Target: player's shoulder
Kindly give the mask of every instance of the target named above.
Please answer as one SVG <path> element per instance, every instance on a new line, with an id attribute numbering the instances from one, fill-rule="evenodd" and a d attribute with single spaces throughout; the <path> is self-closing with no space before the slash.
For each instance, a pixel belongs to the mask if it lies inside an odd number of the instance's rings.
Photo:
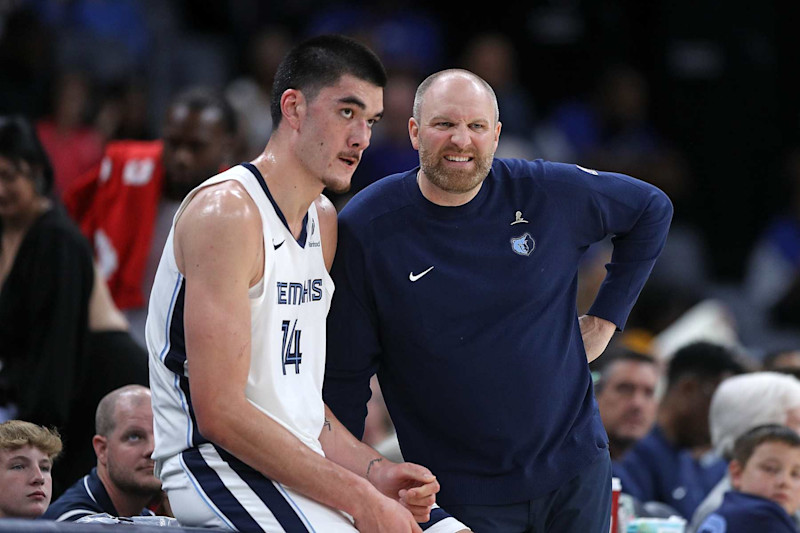
<path id="1" fill-rule="evenodd" d="M 191 212 L 200 217 L 225 217 L 250 218 L 258 216 L 258 207 L 245 186 L 240 180 L 223 178 L 232 178 L 223 173 L 212 179 L 208 180 L 202 184 L 185 200 L 186 204 L 185 212 Z"/>
<path id="2" fill-rule="evenodd" d="M 234 229 L 239 225 L 243 231 L 262 224 L 258 206 L 245 184 L 248 171 L 241 166 L 234 166 L 207 179 L 188 194 L 179 210 L 179 222 L 176 229 L 181 235 L 189 229 L 191 233 L 210 224 L 215 227 Z"/>
<path id="3" fill-rule="evenodd" d="M 333 203 L 324 194 L 320 194 L 314 201 L 314 205 L 316 210 L 317 216 L 321 224 L 327 224 L 331 223 L 335 224 L 337 219 L 337 210 Z"/>
<path id="4" fill-rule="evenodd" d="M 258 206 L 241 183 L 234 180 L 227 180 L 220 182 L 212 182 L 194 191 L 184 200 L 184 204 L 179 208 L 175 225 L 173 245 L 178 268 L 185 273 L 196 257 L 203 257 L 209 248 L 217 250 L 222 263 L 229 265 L 246 257 L 258 257 L 262 250 L 264 230 L 261 215 Z M 246 260 L 239 265 L 245 269 L 250 267 Z"/>
<path id="5" fill-rule="evenodd" d="M 252 199 L 248 190 L 248 183 L 252 186 L 258 186 L 252 173 L 248 168 L 243 165 L 235 165 L 219 172 L 216 174 L 207 178 L 196 186 L 187 196 L 184 201 L 186 203 L 198 202 L 198 199 L 205 200 L 215 198 L 232 200 L 248 198 Z"/>

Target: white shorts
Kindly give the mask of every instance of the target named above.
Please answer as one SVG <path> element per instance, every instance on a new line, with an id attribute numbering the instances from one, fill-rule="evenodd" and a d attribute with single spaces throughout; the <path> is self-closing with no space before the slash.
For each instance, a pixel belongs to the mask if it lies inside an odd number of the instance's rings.
<path id="1" fill-rule="evenodd" d="M 357 531 L 347 515 L 295 492 L 279 483 L 265 477 L 225 451 L 211 444 L 203 444 L 199 448 L 189 449 L 163 463 L 160 474 L 163 488 L 167 493 L 174 516 L 183 527 L 209 527 L 239 531 L 343 533 L 353 533 Z"/>
<path id="2" fill-rule="evenodd" d="M 210 444 L 204 444 L 197 448 L 187 450 L 163 463 L 160 473 L 163 488 L 167 493 L 174 516 L 182 526 L 224 529 L 247 532 L 251 531 L 280 532 L 356 533 L 356 529 L 349 515 L 308 498 L 262 475 L 220 448 Z M 463 524 L 443 511 L 435 505 L 431 513 L 432 521 L 422 526 L 426 533 L 451 533 L 467 529 Z"/>

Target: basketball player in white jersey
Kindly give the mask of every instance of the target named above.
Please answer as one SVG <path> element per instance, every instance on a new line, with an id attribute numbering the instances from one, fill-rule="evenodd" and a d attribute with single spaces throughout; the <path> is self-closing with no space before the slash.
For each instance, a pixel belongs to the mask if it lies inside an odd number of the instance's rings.
<path id="1" fill-rule="evenodd" d="M 393 463 L 353 437 L 323 404 L 321 393 L 325 362 L 325 322 L 334 286 L 328 274 L 336 249 L 336 211 L 321 191 L 346 191 L 353 172 L 370 141 L 372 125 L 381 118 L 385 72 L 378 58 L 363 45 L 342 36 L 321 36 L 302 43 L 289 54 L 277 71 L 272 103 L 274 131 L 261 157 L 211 178 L 189 194 L 179 208 L 156 275 L 146 327 L 154 417 L 156 472 L 167 492 L 175 517 L 185 526 L 218 527 L 242 531 L 316 531 L 330 533 L 349 531 L 414 532 L 441 510 L 433 505 L 440 485 L 428 469 L 411 463 Z M 464 527 L 447 516 L 425 530 L 450 531 Z"/>

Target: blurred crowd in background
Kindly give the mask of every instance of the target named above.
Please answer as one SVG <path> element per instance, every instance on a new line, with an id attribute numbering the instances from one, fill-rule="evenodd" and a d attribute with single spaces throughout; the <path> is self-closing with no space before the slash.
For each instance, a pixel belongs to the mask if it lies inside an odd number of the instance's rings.
<path id="1" fill-rule="evenodd" d="M 417 85 L 430 73 L 448 67 L 465 67 L 487 80 L 497 92 L 503 128 L 497 156 L 557 160 L 631 175 L 661 187 L 674 202 L 675 216 L 666 247 L 622 334 L 617 335 L 610 350 L 631 350 L 659 361 L 653 380 L 661 379 L 673 354 L 694 341 L 709 341 L 736 352 L 744 370 L 753 371 L 782 354 L 800 353 L 800 101 L 792 68 L 800 57 L 800 36 L 793 25 L 797 8 L 780 2 L 726 3 L 724 9 L 711 2 L 537 0 L 520 7 L 480 5 L 477 10 L 443 3 L 351 2 L 318 4 L 309 0 L 192 2 L 175 0 L 0 0 L 0 115 L 21 114 L 33 121 L 54 169 L 53 197 L 59 199 L 83 174 L 100 165 L 109 142 L 161 139 L 170 101 L 187 88 L 206 88 L 224 95 L 238 115 L 230 164 L 255 158 L 264 147 L 271 132 L 269 93 L 275 68 L 292 44 L 315 33 L 345 33 L 367 42 L 385 62 L 390 76 L 384 99 L 385 114 L 353 179 L 352 194 L 383 176 L 415 167 L 419 160 L 408 139 L 407 123 Z M 588 250 L 580 273 L 579 312 L 586 312 L 604 274 L 611 243 L 601 243 Z M 364 438 L 377 445 L 391 436 L 391 422 L 382 414 L 374 416 Z M 374 413 L 380 413 L 380 391 L 376 388 Z M 790 372 L 800 372 L 800 362 L 789 361 Z M 350 196 L 332 197 L 339 208 Z"/>
<path id="2" fill-rule="evenodd" d="M 272 130 L 268 107 L 272 73 L 290 44 L 313 33 L 340 32 L 361 38 L 378 52 L 392 75 L 385 97 L 386 117 L 354 178 L 353 193 L 381 176 L 416 166 L 417 159 L 407 139 L 407 122 L 416 85 L 428 74 L 445 67 L 465 67 L 484 77 L 497 90 L 503 126 L 499 155 L 558 160 L 627 173 L 660 186 L 672 198 L 676 211 L 668 248 L 649 287 L 654 292 L 672 284 L 657 300 L 663 316 L 654 316 L 645 294 L 638 313 L 649 329 L 663 327 L 681 309 L 710 297 L 722 303 L 737 339 L 759 354 L 780 346 L 800 323 L 800 287 L 796 276 L 800 259 L 800 113 L 791 68 L 800 51 L 792 23 L 795 8 L 772 1 L 755 7 L 736 2 L 719 11 L 708 2 L 623 2 L 535 1 L 518 8 L 468 14 L 447 3 L 347 2 L 316 6 L 305 0 L 282 3 L 236 0 L 200 4 L 175 0 L 8 0 L 0 3 L 0 114 L 20 113 L 33 119 L 55 167 L 55 193 L 63 192 L 70 182 L 100 161 L 105 143 L 120 139 L 158 139 L 162 133 L 163 118 L 171 98 L 188 87 L 203 86 L 224 92 L 240 116 L 234 163 L 259 154 Z M 603 249 L 586 259 L 602 263 Z"/>

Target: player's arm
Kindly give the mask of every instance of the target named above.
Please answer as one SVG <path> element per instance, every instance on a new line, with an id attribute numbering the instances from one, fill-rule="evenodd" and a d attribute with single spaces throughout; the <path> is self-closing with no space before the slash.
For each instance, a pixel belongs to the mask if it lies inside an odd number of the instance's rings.
<path id="1" fill-rule="evenodd" d="M 385 495 L 399 501 L 410 511 L 418 522 L 427 522 L 430 518 L 430 512 L 435 500 L 435 495 L 440 489 L 439 483 L 429 469 L 413 463 L 395 463 L 380 454 L 371 447 L 355 438 L 338 420 L 326 405 L 325 410 L 325 423 L 320 435 L 320 441 L 327 457 L 331 460 L 366 479 Z"/>
<path id="2" fill-rule="evenodd" d="M 175 247 L 176 260 L 186 279 L 184 328 L 191 393 L 199 432 L 272 480 L 278 481 L 323 504 L 345 511 L 354 517 L 358 527 L 371 531 L 419 531 L 411 515 L 397 503 L 379 493 L 368 481 L 314 452 L 279 424 L 260 411 L 247 400 L 245 393 L 251 355 L 249 287 L 257 281 L 263 268 L 263 239 L 259 211 L 239 183 L 226 182 L 200 191 L 182 214 L 176 226 Z"/>

